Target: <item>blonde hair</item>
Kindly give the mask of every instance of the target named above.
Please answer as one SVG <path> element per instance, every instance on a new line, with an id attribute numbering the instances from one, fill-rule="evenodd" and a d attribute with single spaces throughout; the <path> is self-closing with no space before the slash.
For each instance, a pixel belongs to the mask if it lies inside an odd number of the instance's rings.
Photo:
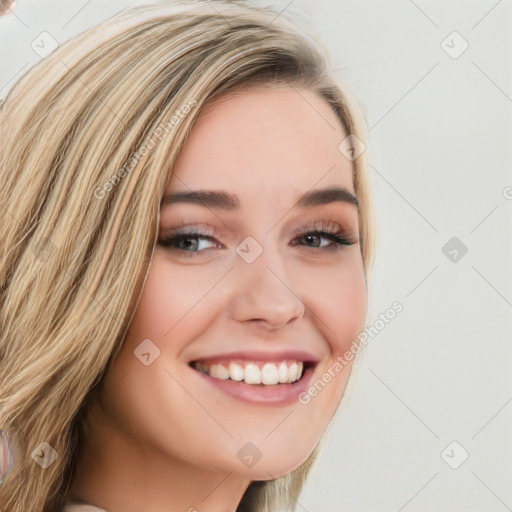
<path id="1" fill-rule="evenodd" d="M 365 119 L 357 103 L 333 76 L 323 45 L 313 36 L 270 8 L 249 6 L 241 2 L 188 1 L 157 4 L 129 9 L 70 40 L 36 65 L 16 83 L 1 106 L 0 203 L 3 219 L 0 230 L 0 427 L 8 432 L 15 449 L 15 469 L 1 491 L 0 509 L 15 512 L 60 510 L 71 481 L 88 408 L 101 380 L 121 348 L 144 285 L 157 237 L 160 203 L 175 160 L 201 110 L 216 97 L 258 84 L 279 84 L 312 89 L 328 101 L 348 133 L 366 141 Z M 269 512 L 279 505 L 292 509 L 317 452 L 318 446 L 306 461 L 288 476 L 266 482 L 252 482 L 237 510 Z M 359 202 L 361 252 L 367 280 L 373 256 L 374 234 L 365 152 L 353 161 L 355 192 Z M 30 454 L 44 441 L 57 452 L 57 459 L 45 470 L 35 463 Z"/>

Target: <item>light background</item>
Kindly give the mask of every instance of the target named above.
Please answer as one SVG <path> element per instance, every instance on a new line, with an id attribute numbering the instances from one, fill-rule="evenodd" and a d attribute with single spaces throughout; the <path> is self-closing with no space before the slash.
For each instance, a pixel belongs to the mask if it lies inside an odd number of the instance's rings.
<path id="1" fill-rule="evenodd" d="M 337 419 L 320 462 L 298 501 L 297 511 L 321 512 L 497 512 L 512 510 L 512 83 L 512 3 L 508 0 L 455 1 L 411 0 L 374 1 L 276 0 L 265 3 L 298 15 L 323 39 L 346 82 L 367 111 L 371 137 L 367 148 L 379 230 L 379 242 L 370 305 L 372 323 L 397 300 L 404 310 L 370 340 L 353 395 Z M 152 2 L 125 0 L 106 2 L 95 0 L 19 0 L 14 12 L 0 19 L 0 98 L 4 98 L 14 81 L 40 59 L 30 45 L 45 30 L 60 43 L 128 6 Z M 467 254 L 444 254 L 442 248 L 454 236 L 467 247 Z M 460 464 L 466 451 L 470 455 L 456 470 L 451 467 Z M 455 58 L 466 40 L 468 49 Z"/>

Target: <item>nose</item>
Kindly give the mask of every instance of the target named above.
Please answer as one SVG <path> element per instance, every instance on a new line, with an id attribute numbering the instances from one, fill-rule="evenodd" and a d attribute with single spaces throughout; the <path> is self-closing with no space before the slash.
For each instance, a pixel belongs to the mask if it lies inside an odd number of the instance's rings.
<path id="1" fill-rule="evenodd" d="M 298 294 L 294 289 L 287 275 L 285 267 L 280 257 L 271 255 L 269 250 L 264 250 L 254 262 L 248 263 L 241 258 L 238 259 L 236 264 L 237 268 L 234 278 L 236 282 L 232 305 L 232 313 L 235 320 L 241 322 L 250 322 L 260 324 L 268 330 L 274 330 L 282 327 L 293 320 L 303 318 L 305 311 L 305 305 Z"/>

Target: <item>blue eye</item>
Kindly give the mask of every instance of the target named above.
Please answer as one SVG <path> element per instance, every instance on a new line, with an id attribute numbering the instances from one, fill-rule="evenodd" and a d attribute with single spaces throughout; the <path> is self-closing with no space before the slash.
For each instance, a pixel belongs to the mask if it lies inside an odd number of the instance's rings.
<path id="1" fill-rule="evenodd" d="M 320 246 L 308 246 L 309 249 L 317 250 L 320 251 L 325 250 L 334 252 L 341 249 L 344 246 L 349 246 L 354 244 L 355 242 L 349 238 L 337 232 L 325 231 L 310 231 L 302 234 L 299 238 L 309 239 L 311 241 L 316 239 L 320 242 Z M 331 243 L 322 246 L 322 239 L 330 240 Z"/>
<path id="2" fill-rule="evenodd" d="M 181 233 L 164 237 L 159 240 L 159 244 L 164 247 L 177 250 L 188 253 L 204 252 L 199 250 L 200 244 L 199 240 L 208 240 L 210 241 L 219 248 L 221 247 L 212 236 L 196 232 L 190 232 L 186 233 Z"/>
<path id="3" fill-rule="evenodd" d="M 305 247 L 307 251 L 322 253 L 326 251 L 333 252 L 339 251 L 345 246 L 350 246 L 357 242 L 354 239 L 344 234 L 339 228 L 326 226 L 323 230 L 300 231 L 292 244 L 294 246 L 300 245 Z M 170 235 L 160 238 L 159 243 L 161 246 L 171 250 L 178 251 L 187 256 L 192 256 L 201 253 L 210 248 L 223 248 L 222 244 L 218 243 L 214 237 L 207 233 L 196 231 L 189 231 Z M 201 247 L 201 240 L 206 240 L 211 242 L 211 247 Z M 296 243 L 301 240 L 306 240 L 305 244 Z M 322 240 L 329 240 L 327 244 Z M 318 245 L 309 245 L 311 243 Z"/>

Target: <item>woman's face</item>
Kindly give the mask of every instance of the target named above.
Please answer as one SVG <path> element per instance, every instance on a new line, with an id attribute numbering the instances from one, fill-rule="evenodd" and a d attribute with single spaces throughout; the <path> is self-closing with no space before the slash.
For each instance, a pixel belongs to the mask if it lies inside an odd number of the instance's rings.
<path id="1" fill-rule="evenodd" d="M 159 238 L 143 293 L 122 351 L 107 375 L 101 397 L 102 412 L 112 431 L 136 444 L 141 444 L 164 457 L 199 467 L 235 473 L 251 479 L 270 479 L 290 472 L 308 457 L 332 416 L 343 393 L 350 370 L 350 361 L 341 371 L 337 358 L 346 352 L 363 327 L 366 304 L 365 276 L 359 243 L 358 207 L 346 198 L 353 194 L 352 163 L 337 148 L 347 135 L 326 101 L 306 89 L 256 87 L 222 99 L 202 112 L 176 162 L 161 209 Z M 317 193 L 333 186 L 344 192 Z M 317 381 L 316 394 L 307 391 Z M 335 243 L 336 236 L 352 243 Z"/>

